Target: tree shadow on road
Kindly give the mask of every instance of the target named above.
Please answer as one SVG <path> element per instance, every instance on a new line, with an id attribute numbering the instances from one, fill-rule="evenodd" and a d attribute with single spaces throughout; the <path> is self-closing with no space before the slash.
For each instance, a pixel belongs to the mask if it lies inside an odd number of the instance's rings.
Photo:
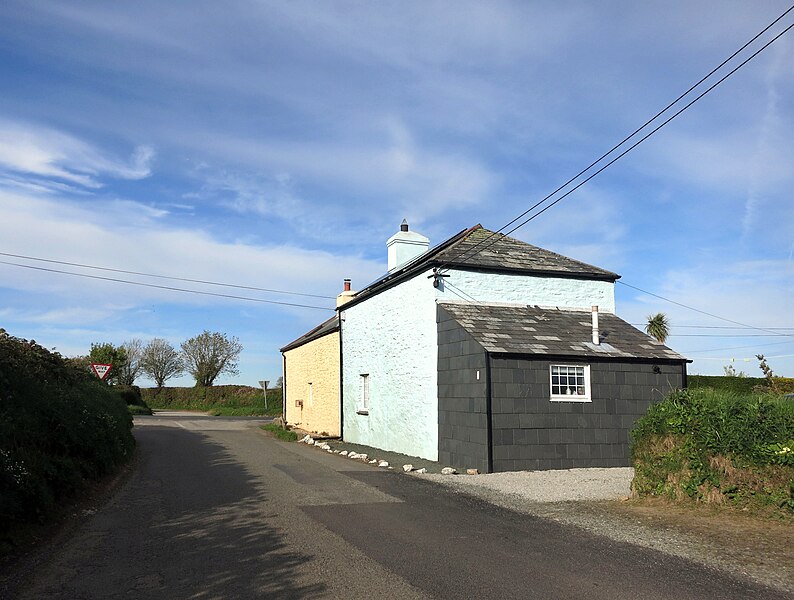
<path id="1" fill-rule="evenodd" d="M 327 588 L 322 582 L 312 581 L 298 568 L 315 557 L 287 547 L 284 533 L 269 523 L 273 515 L 268 509 L 267 497 L 261 481 L 254 476 L 223 447 L 201 433 L 156 426 L 148 426 L 137 431 L 142 455 L 140 468 L 112 503 L 99 513 L 65 547 L 58 560 L 39 577 L 29 597 L 70 598 L 263 598 L 308 598 L 320 596 Z"/>

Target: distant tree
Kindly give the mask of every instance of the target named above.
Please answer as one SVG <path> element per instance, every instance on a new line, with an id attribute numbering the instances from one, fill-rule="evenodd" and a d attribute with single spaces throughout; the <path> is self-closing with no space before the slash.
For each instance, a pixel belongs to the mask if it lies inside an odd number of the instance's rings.
<path id="1" fill-rule="evenodd" d="M 121 345 L 126 354 L 126 361 L 122 364 L 118 366 L 117 377 L 120 384 L 125 385 L 134 385 L 135 380 L 141 371 L 141 365 L 140 363 L 143 350 L 143 342 L 139 339 L 132 339 L 125 342 Z"/>
<path id="2" fill-rule="evenodd" d="M 126 351 L 123 346 L 115 346 L 111 343 L 92 343 L 90 348 L 89 359 L 91 363 L 102 364 L 111 364 L 111 369 L 104 381 L 109 384 L 117 384 L 120 382 L 119 378 L 121 366 L 127 362 L 127 356 Z"/>
<path id="3" fill-rule="evenodd" d="M 275 384 L 275 387 L 278 388 L 283 388 L 283 376 L 279 376 Z"/>
<path id="4" fill-rule="evenodd" d="M 742 371 L 737 372 L 733 365 L 728 365 L 723 366 L 724 376 L 729 377 L 735 377 L 744 378 L 748 375 Z"/>
<path id="5" fill-rule="evenodd" d="M 645 329 L 646 333 L 661 343 L 664 343 L 669 335 L 669 322 L 665 314 L 660 312 L 654 315 L 649 315 Z"/>
<path id="6" fill-rule="evenodd" d="M 165 381 L 184 372 L 184 365 L 180 353 L 166 340 L 159 338 L 155 338 L 148 343 L 142 350 L 140 361 L 140 367 L 143 372 L 155 382 L 158 388 L 163 387 Z"/>
<path id="7" fill-rule="evenodd" d="M 209 332 L 205 330 L 203 333 L 186 341 L 182 344 L 182 355 L 186 369 L 194 378 L 197 386 L 212 386 L 216 378 L 223 373 L 234 375 L 239 374 L 237 359 L 243 348 L 236 337 L 229 338 L 224 334 L 217 332 Z"/>

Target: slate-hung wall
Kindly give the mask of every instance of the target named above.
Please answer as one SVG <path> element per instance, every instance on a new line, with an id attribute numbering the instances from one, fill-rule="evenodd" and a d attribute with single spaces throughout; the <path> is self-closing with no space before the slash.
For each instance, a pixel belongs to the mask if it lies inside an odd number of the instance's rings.
<path id="1" fill-rule="evenodd" d="M 441 317 L 438 327 L 438 429 L 438 460 L 443 464 L 478 469 L 482 472 L 488 472 L 488 429 L 486 399 L 487 387 L 486 354 L 482 346 L 452 319 Z"/>
<path id="2" fill-rule="evenodd" d="M 613 467 L 630 465 L 629 434 L 637 419 L 647 412 L 650 405 L 663 399 L 671 391 L 685 386 L 682 364 L 665 364 L 659 361 L 631 362 L 564 360 L 539 360 L 535 358 L 501 358 L 491 355 L 493 463 L 494 471 L 561 469 L 580 467 Z M 550 364 L 590 364 L 592 402 L 556 402 L 550 400 Z"/>

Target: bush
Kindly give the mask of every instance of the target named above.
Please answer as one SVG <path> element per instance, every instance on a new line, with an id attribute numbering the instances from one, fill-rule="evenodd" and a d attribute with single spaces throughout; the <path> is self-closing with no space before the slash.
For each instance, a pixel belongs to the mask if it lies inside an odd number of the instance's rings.
<path id="1" fill-rule="evenodd" d="M 97 479 L 112 472 L 130 457 L 134 448 L 134 439 L 131 432 L 132 418 L 119 394 L 85 371 L 70 364 L 57 353 L 49 351 L 35 343 L 12 337 L 0 328 L 0 536 L 6 537 L 13 523 L 43 521 L 49 512 L 65 498 L 80 490 L 88 481 Z"/>
<path id="2" fill-rule="evenodd" d="M 126 406 L 128 410 L 131 415 L 152 415 L 153 413 L 151 409 L 145 406 L 131 404 Z"/>
<path id="3" fill-rule="evenodd" d="M 723 391 L 741 395 L 749 395 L 755 393 L 757 390 L 768 389 L 768 380 L 764 377 L 711 376 L 697 375 L 689 375 L 687 378 L 688 384 L 688 388 L 692 389 L 709 388 L 719 391 Z M 786 393 L 794 393 L 794 378 L 776 378 Z"/>
<path id="4" fill-rule="evenodd" d="M 207 411 L 226 408 L 247 408 L 255 412 L 259 410 L 261 415 L 264 411 L 264 394 L 260 388 L 238 385 L 225 385 L 205 387 L 177 387 L 145 388 L 141 390 L 142 398 L 147 406 L 157 409 L 183 409 Z M 268 413 L 280 414 L 282 401 L 281 388 L 268 391 Z"/>
<path id="5" fill-rule="evenodd" d="M 693 389 L 673 393 L 666 400 L 651 407 L 646 415 L 638 421 L 632 434 L 632 453 L 635 469 L 633 489 L 637 495 L 664 495 L 674 498 L 688 498 L 709 502 L 731 501 L 747 504 L 775 504 L 794 512 L 794 402 L 772 395 L 740 395 L 708 389 Z"/>

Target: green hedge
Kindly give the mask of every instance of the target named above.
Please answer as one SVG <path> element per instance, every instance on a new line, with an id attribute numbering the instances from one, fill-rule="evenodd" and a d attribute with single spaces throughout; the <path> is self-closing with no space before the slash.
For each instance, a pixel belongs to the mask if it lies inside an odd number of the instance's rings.
<path id="1" fill-rule="evenodd" d="M 84 487 L 88 481 L 97 479 L 112 472 L 130 457 L 134 448 L 134 439 L 131 432 L 132 418 L 118 393 L 88 373 L 67 363 L 59 354 L 49 351 L 35 343 L 12 337 L 0 328 L 0 537 L 6 545 L 12 524 L 44 520 L 50 511 L 64 499 Z"/>
<path id="2" fill-rule="evenodd" d="M 766 378 L 762 377 L 711 376 L 699 375 L 688 375 L 688 386 L 690 389 L 707 388 L 711 388 L 715 390 L 728 392 L 741 395 L 753 394 L 757 390 L 763 389 L 768 390 L 768 383 Z M 794 378 L 781 378 L 776 378 L 779 383 L 785 392 L 790 393 L 794 393 Z"/>
<path id="3" fill-rule="evenodd" d="M 633 489 L 637 495 L 664 495 L 676 498 L 686 497 L 709 502 L 726 502 L 776 504 L 794 512 L 794 401 L 771 395 L 741 395 L 702 388 L 675 392 L 662 402 L 651 406 L 647 414 L 638 421 L 632 434 L 632 454 L 635 470 Z"/>
<path id="4" fill-rule="evenodd" d="M 262 389 L 249 386 L 237 385 L 221 385 L 206 387 L 179 387 L 145 388 L 140 390 L 143 401 L 150 407 L 156 409 L 189 409 L 207 411 L 216 407 L 264 407 L 264 395 Z M 268 390 L 268 407 L 281 407 L 281 388 Z"/>

